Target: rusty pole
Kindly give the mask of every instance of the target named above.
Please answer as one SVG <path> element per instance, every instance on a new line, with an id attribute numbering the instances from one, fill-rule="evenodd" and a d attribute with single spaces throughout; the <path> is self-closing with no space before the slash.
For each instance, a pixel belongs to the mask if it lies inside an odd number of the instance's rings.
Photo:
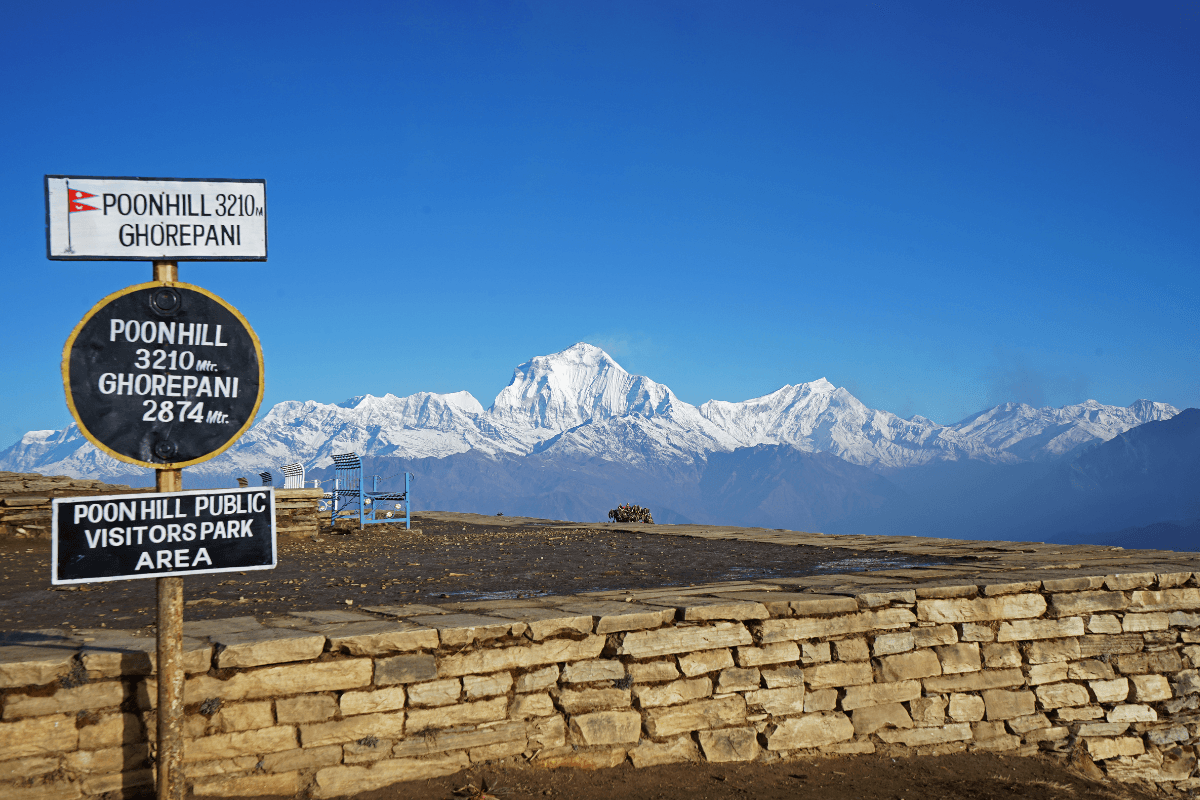
<path id="1" fill-rule="evenodd" d="M 159 577 L 157 583 L 157 800 L 183 800 L 185 781 L 181 770 L 184 674 L 182 660 L 183 606 L 183 577 Z M 158 469 L 156 473 L 156 492 L 177 492 L 182 490 L 182 469 Z M 167 282 L 178 281 L 176 262 L 156 261 L 153 266 L 153 280 Z"/>

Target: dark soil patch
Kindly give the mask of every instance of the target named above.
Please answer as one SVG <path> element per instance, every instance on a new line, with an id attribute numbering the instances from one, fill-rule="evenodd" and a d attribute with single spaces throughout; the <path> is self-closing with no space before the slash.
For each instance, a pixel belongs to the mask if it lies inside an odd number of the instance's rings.
<path id="1" fill-rule="evenodd" d="M 294 610 L 420 602 L 447 604 L 457 601 L 575 594 L 583 592 L 806 576 L 814 574 L 916 566 L 930 561 L 832 548 L 715 540 L 593 529 L 583 526 L 566 530 L 534 525 L 506 527 L 417 518 L 420 534 L 397 525 L 369 526 L 364 532 L 324 533 L 317 539 L 281 537 L 276 570 L 188 577 L 185 585 L 186 619 L 209 619 L 248 614 L 283 614 Z M 153 624 L 155 581 L 131 580 L 66 587 L 50 587 L 50 542 L 12 539 L 0 541 L 0 630 L 25 630 L 60 626 L 136 628 Z"/>

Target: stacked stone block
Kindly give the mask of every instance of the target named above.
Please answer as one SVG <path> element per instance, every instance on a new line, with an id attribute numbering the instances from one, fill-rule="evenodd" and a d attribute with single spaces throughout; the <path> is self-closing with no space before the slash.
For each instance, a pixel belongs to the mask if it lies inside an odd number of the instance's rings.
<path id="1" fill-rule="evenodd" d="M 317 509 L 323 493 L 319 488 L 299 489 L 275 489 L 276 528 L 278 535 L 299 536 L 318 536 L 323 517 Z"/>
<path id="2" fill-rule="evenodd" d="M 494 601 L 485 616 L 432 606 L 379 608 L 373 616 L 346 611 L 310 612 L 268 625 L 250 618 L 188 624 L 184 768 L 196 797 L 281 794 L 337 797 L 398 782 L 450 774 L 474 764 L 507 761 L 541 767 L 647 766 L 675 762 L 773 761 L 815 755 L 979 752 L 1040 753 L 1093 761 L 1110 779 L 1198 788 L 1195 748 L 1200 720 L 1200 588 L 1191 573 L 1141 573 L 986 585 L 930 586 L 847 596 L 765 592 L 759 600 L 711 597 L 623 603 L 559 597 L 556 602 Z M 152 638 L 109 631 L 83 642 L 67 636 L 0 648 L 0 796 L 21 800 L 88 797 L 135 790 L 152 782 L 155 683 Z"/>
<path id="3" fill-rule="evenodd" d="M 51 538 L 51 505 L 53 498 L 123 494 L 135 494 L 155 491 L 150 488 L 136 488 L 62 476 L 44 476 L 34 473 L 0 472 L 0 536 L 11 536 L 17 538 Z M 323 492 L 319 489 L 283 489 L 275 488 L 277 531 L 279 535 L 316 536 L 319 532 L 322 517 L 317 508 Z"/>
<path id="4" fill-rule="evenodd" d="M 108 484 L 93 480 L 74 479 L 66 476 L 45 476 L 34 473 L 17 473 L 0 471 L 0 536 L 9 536 L 17 538 L 50 538 L 51 526 L 51 503 L 53 498 L 111 494 L 125 494 L 153 491 L 149 489 L 136 489 L 123 485 Z"/>

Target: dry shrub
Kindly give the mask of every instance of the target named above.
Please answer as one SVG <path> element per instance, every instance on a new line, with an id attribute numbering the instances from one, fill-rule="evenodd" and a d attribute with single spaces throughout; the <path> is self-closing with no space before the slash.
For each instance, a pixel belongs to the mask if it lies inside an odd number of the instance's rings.
<path id="1" fill-rule="evenodd" d="M 617 508 L 609 511 L 608 514 L 609 519 L 616 522 L 641 522 L 649 524 L 654 523 L 650 509 L 635 505 L 628 504 L 618 506 Z"/>

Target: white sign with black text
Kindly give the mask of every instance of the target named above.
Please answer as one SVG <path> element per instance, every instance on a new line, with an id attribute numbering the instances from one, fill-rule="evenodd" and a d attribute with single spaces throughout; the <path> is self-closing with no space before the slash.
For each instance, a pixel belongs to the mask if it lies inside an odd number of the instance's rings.
<path id="1" fill-rule="evenodd" d="M 265 180 L 232 180 L 125 178 L 47 175 L 45 181 L 47 228 L 47 257 L 56 260 L 267 260 Z"/>

